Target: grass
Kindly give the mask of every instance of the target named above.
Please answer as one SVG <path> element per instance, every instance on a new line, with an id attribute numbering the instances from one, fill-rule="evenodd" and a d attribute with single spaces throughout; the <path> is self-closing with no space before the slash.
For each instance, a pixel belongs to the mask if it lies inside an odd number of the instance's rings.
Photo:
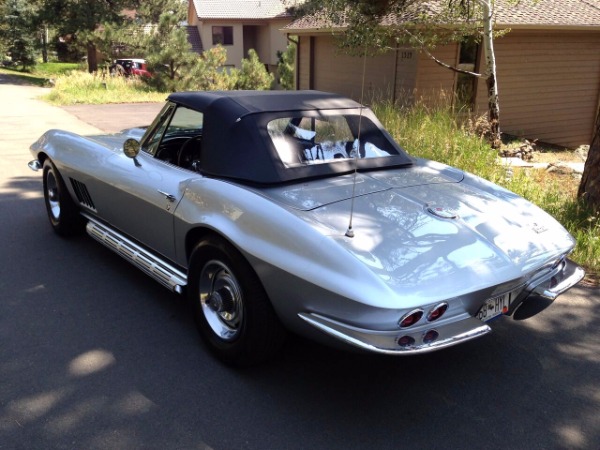
<path id="1" fill-rule="evenodd" d="M 77 63 L 45 63 L 36 65 L 30 72 L 24 72 L 14 68 L 0 68 L 0 74 L 9 75 L 15 83 L 34 85 L 42 87 L 54 87 L 51 92 L 41 98 L 52 104 L 59 106 L 78 104 L 100 104 L 138 102 L 161 102 L 165 100 L 167 94 L 157 92 L 138 79 L 119 77 L 112 77 L 104 74 L 94 75 L 88 73 L 85 66 Z"/>
<path id="2" fill-rule="evenodd" d="M 577 197 L 577 190 L 580 182 L 579 177 L 569 174 L 557 174 L 538 169 L 507 168 L 499 163 L 496 152 L 492 151 L 487 143 L 458 123 L 452 111 L 441 108 L 431 109 L 421 106 L 400 110 L 388 104 L 382 103 L 373 107 L 376 114 L 395 139 L 413 155 L 438 161 L 468 171 L 502 186 L 522 196 L 537 205 L 556 218 L 577 239 L 577 246 L 571 257 L 577 262 L 585 267 L 591 277 L 596 279 L 600 273 L 600 218 L 591 212 Z"/>
<path id="3" fill-rule="evenodd" d="M 42 98 L 50 103 L 57 105 L 69 105 L 81 103 L 88 104 L 99 104 L 141 102 L 161 102 L 165 100 L 167 94 L 157 92 L 138 79 L 133 78 L 117 77 L 106 75 L 97 75 L 84 72 L 72 72 L 68 75 L 56 77 L 55 86 L 50 93 Z"/>
<path id="4" fill-rule="evenodd" d="M 86 65 L 77 63 L 65 63 L 49 62 L 47 63 L 41 63 L 35 66 L 34 73 L 40 76 L 44 76 L 49 79 L 53 79 L 59 76 L 69 75 L 73 71 L 86 71 Z"/>

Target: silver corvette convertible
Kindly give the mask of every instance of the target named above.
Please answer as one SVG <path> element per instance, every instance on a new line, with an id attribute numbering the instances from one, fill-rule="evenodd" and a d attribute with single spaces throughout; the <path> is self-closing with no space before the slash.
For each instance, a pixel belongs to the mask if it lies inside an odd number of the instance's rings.
<path id="1" fill-rule="evenodd" d="M 45 204 L 51 226 L 61 237 L 86 232 L 171 290 L 188 296 L 199 331 L 212 352 L 220 359 L 235 366 L 262 362 L 280 351 L 287 330 L 324 342 L 391 355 L 408 355 L 442 349 L 489 333 L 491 320 L 502 315 L 524 320 L 542 310 L 585 276 L 583 270 L 567 258 L 575 242 L 563 227 L 542 210 L 507 190 L 462 171 L 435 162 L 411 157 L 392 139 L 369 109 L 338 95 L 313 91 L 277 92 L 234 92 L 173 93 L 149 128 L 126 130 L 119 134 L 83 137 L 66 131 L 50 130 L 31 146 L 33 170 L 42 170 Z"/>

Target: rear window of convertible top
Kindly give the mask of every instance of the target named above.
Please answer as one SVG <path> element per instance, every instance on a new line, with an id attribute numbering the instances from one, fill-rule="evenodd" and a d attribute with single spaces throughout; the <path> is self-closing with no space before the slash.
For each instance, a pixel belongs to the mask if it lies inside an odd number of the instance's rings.
<path id="1" fill-rule="evenodd" d="M 308 117 L 299 116 L 278 118 L 270 121 L 267 125 L 267 129 L 278 155 L 285 167 L 296 167 L 300 166 L 327 163 L 356 158 L 376 158 L 394 156 L 399 154 L 379 128 L 367 118 L 354 115 L 332 115 L 330 116 Z"/>

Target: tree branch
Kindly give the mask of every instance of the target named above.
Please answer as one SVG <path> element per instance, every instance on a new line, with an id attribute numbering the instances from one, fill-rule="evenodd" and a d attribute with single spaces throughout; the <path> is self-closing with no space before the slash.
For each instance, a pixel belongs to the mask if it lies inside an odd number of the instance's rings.
<path id="1" fill-rule="evenodd" d="M 425 44 L 416 36 L 406 29 L 401 30 L 406 34 L 407 34 L 421 45 L 421 50 L 425 52 L 427 56 L 440 66 L 453 71 L 459 73 L 479 78 L 481 78 L 482 74 L 475 72 L 468 71 L 451 65 L 443 62 L 437 58 L 427 49 Z M 396 50 L 391 48 L 389 49 Z"/>

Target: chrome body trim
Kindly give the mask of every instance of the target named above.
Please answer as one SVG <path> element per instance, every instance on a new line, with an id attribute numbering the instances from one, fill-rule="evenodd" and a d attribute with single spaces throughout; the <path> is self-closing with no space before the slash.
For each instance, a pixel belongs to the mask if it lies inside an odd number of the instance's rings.
<path id="1" fill-rule="evenodd" d="M 426 353 L 462 343 L 484 335 L 490 332 L 491 328 L 477 319 L 469 316 L 463 317 L 459 320 L 437 326 L 432 326 L 425 329 L 419 326 L 414 332 L 407 329 L 390 331 L 376 331 L 357 328 L 314 313 L 299 313 L 298 316 L 309 324 L 331 336 L 346 343 L 370 352 L 393 355 L 404 355 Z M 425 335 L 432 328 L 440 334 L 435 341 L 427 343 L 423 341 Z M 402 336 L 411 336 L 415 341 L 413 345 L 400 346 L 397 342 Z"/>
<path id="2" fill-rule="evenodd" d="M 90 236 L 134 265 L 163 285 L 172 291 L 179 294 L 183 293 L 183 289 L 187 284 L 187 276 L 172 265 L 141 247 L 113 229 L 99 222 L 92 217 L 84 214 L 88 221 L 86 227 L 86 231 Z"/>

